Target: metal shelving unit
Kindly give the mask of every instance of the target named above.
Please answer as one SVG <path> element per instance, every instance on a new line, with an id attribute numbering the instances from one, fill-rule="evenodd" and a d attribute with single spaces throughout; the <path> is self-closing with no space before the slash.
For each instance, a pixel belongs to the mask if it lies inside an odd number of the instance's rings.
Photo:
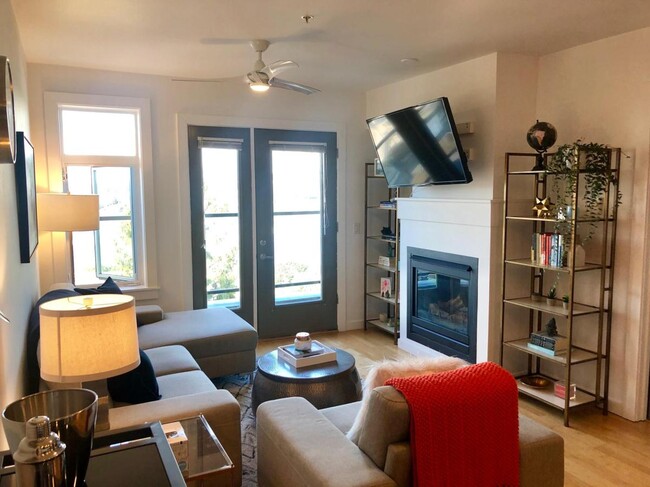
<path id="1" fill-rule="evenodd" d="M 364 329 L 371 325 L 393 335 L 395 345 L 399 337 L 399 272 L 398 268 L 399 256 L 399 224 L 396 206 L 390 208 L 379 205 L 380 199 L 393 200 L 399 196 L 399 189 L 388 189 L 384 176 L 374 175 L 374 163 L 365 163 L 365 207 L 364 230 L 365 241 L 364 250 Z M 379 282 L 381 277 L 390 277 L 394 283 L 391 298 L 382 297 L 379 291 Z M 387 254 L 381 248 L 388 249 L 389 245 L 393 250 L 393 264 L 388 266 L 379 264 L 375 256 Z M 381 234 L 379 225 L 389 227 L 394 234 L 394 238 L 387 238 Z M 379 316 L 380 311 L 386 314 L 387 321 L 380 321 Z M 381 198 L 376 197 L 381 194 Z"/>
<path id="2" fill-rule="evenodd" d="M 521 196 L 521 188 L 532 188 L 531 200 L 545 198 L 552 172 L 544 171 L 521 170 L 521 167 L 531 167 L 535 162 L 536 154 L 518 153 L 505 153 L 505 164 L 503 251 L 501 345 L 501 364 L 504 364 L 504 352 L 516 359 L 518 354 L 524 354 L 527 359 L 527 375 L 540 375 L 552 381 L 563 381 L 565 385 L 576 383 L 576 398 L 571 400 L 568 394 L 561 398 L 554 395 L 553 387 L 541 389 L 531 387 L 517 380 L 519 392 L 563 411 L 565 426 L 569 426 L 570 414 L 575 408 L 589 404 L 601 408 L 604 414 L 608 413 L 609 361 L 611 338 L 614 266 L 617 212 L 618 178 L 621 156 L 620 149 L 609 149 L 609 169 L 614 177 L 604 194 L 602 218 L 581 218 L 582 205 L 581 192 L 586 170 L 580 169 L 575 191 L 572 195 L 572 214 L 564 220 L 522 215 Z M 530 239 L 534 233 L 556 232 L 558 223 L 568 226 L 570 235 L 566 264 L 561 267 L 536 264 L 530 256 L 515 255 L 524 247 L 516 239 Z M 529 333 L 542 330 L 545 322 L 552 316 L 559 321 L 569 344 L 567 351 L 553 356 L 528 347 Z M 598 237 L 594 237 L 592 256 L 598 256 L 581 266 L 576 266 L 574 256 L 578 231 L 581 226 L 596 224 Z M 544 294 L 544 277 L 559 283 L 570 297 L 567 308 L 563 309 L 561 300 L 554 300 L 549 303 L 532 298 Z M 525 327 L 509 320 L 510 313 L 521 313 L 521 308 L 529 310 L 527 335 L 512 337 L 512 330 L 517 326 L 515 334 Z M 595 346 L 584 346 L 577 337 L 576 327 L 590 326 L 595 338 Z M 521 271 L 530 270 L 529 286 L 511 285 L 509 280 L 518 271 L 522 280 Z M 589 375 L 590 386 L 576 381 L 574 367 L 592 367 L 579 375 L 584 378 Z M 581 288 L 583 275 L 591 284 L 590 293 Z M 579 302 L 574 298 L 577 293 L 590 296 L 589 302 Z M 510 194 L 519 190 L 518 199 Z"/>

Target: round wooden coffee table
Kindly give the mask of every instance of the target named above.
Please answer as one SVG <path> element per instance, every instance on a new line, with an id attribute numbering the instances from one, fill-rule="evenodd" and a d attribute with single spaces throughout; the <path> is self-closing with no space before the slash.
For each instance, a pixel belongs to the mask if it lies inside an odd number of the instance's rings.
<path id="1" fill-rule="evenodd" d="M 256 375 L 253 383 L 252 398 L 253 412 L 262 402 L 285 397 L 302 396 L 319 409 L 353 402 L 361 399 L 361 387 L 360 378 L 355 366 L 355 360 L 353 356 L 344 350 L 336 349 L 337 361 L 301 368 L 297 368 L 278 358 L 277 349 L 258 358 Z"/>

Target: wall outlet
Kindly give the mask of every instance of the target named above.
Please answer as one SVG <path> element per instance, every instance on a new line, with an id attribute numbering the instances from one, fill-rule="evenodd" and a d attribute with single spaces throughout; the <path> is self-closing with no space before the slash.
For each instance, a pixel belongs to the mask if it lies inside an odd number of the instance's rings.
<path id="1" fill-rule="evenodd" d="M 353 230 L 354 234 L 360 234 L 361 232 L 361 227 L 359 222 L 355 222 L 353 225 Z"/>
<path id="2" fill-rule="evenodd" d="M 467 161 L 473 161 L 474 159 L 474 150 L 471 148 L 464 148 L 464 151 Z"/>

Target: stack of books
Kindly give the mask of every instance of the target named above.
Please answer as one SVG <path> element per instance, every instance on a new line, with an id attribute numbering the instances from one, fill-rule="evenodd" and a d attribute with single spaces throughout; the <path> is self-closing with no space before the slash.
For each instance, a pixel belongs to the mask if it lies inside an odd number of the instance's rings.
<path id="1" fill-rule="evenodd" d="M 536 233 L 532 234 L 531 255 L 531 261 L 535 264 L 553 267 L 562 267 L 565 262 L 565 244 L 563 235 L 554 233 Z"/>
<path id="2" fill-rule="evenodd" d="M 554 356 L 559 355 L 567 351 L 568 347 L 568 338 L 558 335 L 550 336 L 545 332 L 541 331 L 537 332 L 531 333 L 529 341 L 527 345 L 530 349 L 550 355 Z"/>
<path id="3" fill-rule="evenodd" d="M 288 363 L 297 368 L 337 361 L 336 351 L 333 349 L 324 345 L 316 340 L 312 340 L 311 350 L 307 351 L 297 350 L 294 344 L 287 345 L 278 347 L 278 357 Z"/>

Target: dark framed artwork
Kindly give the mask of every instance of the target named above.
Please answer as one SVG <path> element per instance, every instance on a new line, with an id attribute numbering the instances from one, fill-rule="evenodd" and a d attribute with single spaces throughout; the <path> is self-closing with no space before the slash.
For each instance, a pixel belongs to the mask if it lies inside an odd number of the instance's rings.
<path id="1" fill-rule="evenodd" d="M 16 136 L 17 146 L 15 171 L 19 234 L 21 263 L 29 263 L 38 243 L 35 167 L 34 148 L 22 132 L 17 132 Z"/>

